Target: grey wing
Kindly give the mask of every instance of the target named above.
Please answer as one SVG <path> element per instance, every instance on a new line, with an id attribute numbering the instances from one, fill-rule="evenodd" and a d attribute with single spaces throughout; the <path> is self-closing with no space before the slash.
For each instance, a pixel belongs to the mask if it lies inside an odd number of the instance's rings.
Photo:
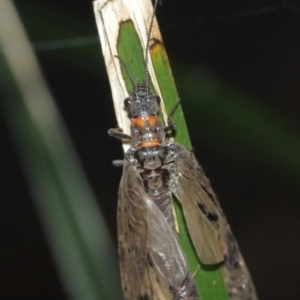
<path id="1" fill-rule="evenodd" d="M 227 249 L 226 250 L 226 255 L 222 266 L 222 270 L 229 295 L 231 300 L 257 300 L 258 298 L 256 294 L 256 291 L 246 264 L 240 251 L 236 241 L 228 224 L 224 230 L 224 239 L 226 242 Z"/>
<path id="2" fill-rule="evenodd" d="M 151 199 L 147 199 L 149 209 L 148 224 L 148 234 L 147 247 L 151 260 L 153 263 L 154 267 L 170 288 L 176 289 L 180 287 L 186 278 L 188 273 L 188 266 L 186 258 L 180 246 L 177 238 L 164 217 L 164 216 L 157 206 Z"/>
<path id="3" fill-rule="evenodd" d="M 177 190 L 174 191 L 181 202 L 187 226 L 200 261 L 206 264 L 213 264 L 223 261 L 222 269 L 230 298 L 236 300 L 256 300 L 257 298 L 253 283 L 245 262 L 240 252 L 236 241 L 216 196 L 210 185 L 209 181 L 193 154 L 182 146 L 177 143 L 178 149 L 178 155 L 175 161 L 177 172 Z"/>
<path id="4" fill-rule="evenodd" d="M 132 219 L 131 206 L 130 199 L 126 190 L 128 187 L 128 177 L 126 173 L 128 168 L 124 166 L 122 179 L 120 183 L 117 215 L 118 227 L 118 248 L 120 265 L 122 286 L 125 297 L 125 299 L 137 299 L 140 292 L 139 286 L 144 267 L 146 260 L 145 258 L 146 254 L 146 232 L 140 232 L 138 237 L 135 232 L 134 227 L 135 220 Z M 135 258 L 136 264 L 132 263 Z"/>
<path id="5" fill-rule="evenodd" d="M 222 212 L 217 202 L 213 196 L 213 192 L 210 187 L 208 180 L 203 173 L 193 154 L 182 146 L 178 144 L 175 145 L 178 147 L 178 157 L 174 160 L 176 168 L 176 178 L 177 184 L 174 186 L 173 191 L 178 198 L 182 206 L 187 226 L 198 256 L 201 262 L 205 264 L 215 264 L 224 260 L 224 245 L 222 241 L 219 228 L 221 227 L 219 223 L 222 216 Z M 207 182 L 210 189 L 206 188 Z"/>
<path id="6" fill-rule="evenodd" d="M 163 215 L 157 206 L 145 193 L 143 183 L 138 173 L 133 164 L 125 161 L 122 178 L 119 191 L 118 216 L 118 229 L 119 251 L 122 285 L 126 300 L 141 299 L 162 300 L 172 299 L 173 295 L 170 291 L 170 286 L 176 286 L 182 283 L 187 275 L 188 270 L 186 260 L 179 245 L 176 237 L 170 228 Z"/>

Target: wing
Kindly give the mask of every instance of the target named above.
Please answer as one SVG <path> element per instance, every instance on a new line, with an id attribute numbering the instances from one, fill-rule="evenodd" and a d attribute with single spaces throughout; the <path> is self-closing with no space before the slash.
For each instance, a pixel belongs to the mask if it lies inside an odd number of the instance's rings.
<path id="1" fill-rule="evenodd" d="M 219 230 L 220 226 L 219 222 L 222 217 L 222 212 L 215 196 L 209 184 L 209 182 L 195 158 L 192 152 L 186 150 L 183 146 L 176 144 L 178 147 L 178 155 L 175 162 L 177 173 L 177 190 L 173 191 L 178 198 L 182 206 L 187 226 L 198 256 L 202 263 L 207 264 L 215 264 L 224 260 L 224 248 Z"/>
<path id="2" fill-rule="evenodd" d="M 118 213 L 117 217 L 118 221 L 118 231 L 119 253 L 122 283 L 125 299 L 148 299 L 155 299 L 153 290 L 146 277 L 145 270 L 149 269 L 149 261 L 147 257 L 146 243 L 147 237 L 147 227 L 146 222 L 147 212 L 147 208 L 141 196 L 138 192 L 139 188 L 135 189 L 139 183 L 136 179 L 136 172 L 131 164 L 129 164 L 125 159 L 122 178 L 120 184 L 119 192 Z M 150 278 L 153 274 L 149 274 Z"/>
<path id="3" fill-rule="evenodd" d="M 224 263 L 222 266 L 222 270 L 230 299 L 233 300 L 258 300 L 256 293 L 255 288 L 253 283 L 245 261 L 240 251 L 237 243 L 234 237 L 230 227 L 224 216 L 223 221 L 225 222 L 221 226 L 221 233 L 224 240 L 226 246 L 224 259 Z"/>
<path id="4" fill-rule="evenodd" d="M 256 294 L 255 288 L 246 264 L 239 250 L 239 248 L 228 224 L 224 231 L 224 238 L 226 242 L 227 249 L 227 253 L 224 260 L 224 264 L 222 266 L 222 271 L 224 275 L 224 279 L 228 290 L 229 295 L 231 300 L 257 300 L 258 298 Z"/>
<path id="5" fill-rule="evenodd" d="M 143 183 L 136 169 L 132 163 L 125 161 L 122 178 L 119 191 L 118 216 L 118 224 L 119 252 L 122 282 L 125 299 L 130 300 L 141 299 L 162 300 L 173 299 L 173 295 L 170 290 L 170 286 L 179 286 L 183 282 L 187 275 L 188 271 L 186 259 L 179 245 L 176 237 L 170 228 L 163 215 L 157 206 L 145 193 Z"/>
<path id="6" fill-rule="evenodd" d="M 177 143 L 178 149 L 178 155 L 175 160 L 175 164 L 177 169 L 177 188 L 174 192 L 178 198 L 182 206 L 188 229 L 199 259 L 205 264 L 214 264 L 223 261 L 222 269 L 230 298 L 236 300 L 256 300 L 257 298 L 253 283 L 245 262 L 240 252 L 236 241 L 216 196 L 210 185 L 210 183 L 196 159 L 193 153 L 189 151 Z"/>

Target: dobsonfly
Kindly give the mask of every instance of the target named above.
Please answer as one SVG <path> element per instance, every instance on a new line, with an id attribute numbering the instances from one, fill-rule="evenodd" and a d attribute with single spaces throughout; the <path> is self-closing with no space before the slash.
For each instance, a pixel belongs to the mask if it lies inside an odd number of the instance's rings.
<path id="1" fill-rule="evenodd" d="M 160 107 L 160 96 L 151 93 L 149 86 L 148 55 L 151 31 L 158 0 L 156 0 L 148 34 L 145 52 L 145 81 L 140 84 L 132 76 L 122 58 L 116 56 L 121 66 L 125 69 L 133 84 L 134 88 L 130 96 L 123 101 L 131 121 L 131 136 L 124 134 L 119 128 L 108 130 L 109 135 L 131 144 L 129 150 L 125 153 L 123 161 L 114 161 L 114 165 L 123 166 L 123 173 L 119 189 L 118 212 L 118 231 L 119 251 L 122 285 L 126 300 L 139 300 L 195 300 L 199 299 L 193 277 L 189 271 L 187 260 L 179 243 L 179 238 L 175 228 L 175 222 L 172 209 L 173 205 L 173 194 L 177 198 L 182 207 L 187 227 L 199 260 L 204 264 L 221 264 L 230 299 L 239 300 L 253 300 L 257 298 L 251 278 L 237 244 L 209 181 L 192 153 L 179 144 L 167 139 L 165 134 L 175 129 L 175 124 L 171 118 L 179 102 L 168 116 L 168 123 L 165 128 L 157 115 Z"/>

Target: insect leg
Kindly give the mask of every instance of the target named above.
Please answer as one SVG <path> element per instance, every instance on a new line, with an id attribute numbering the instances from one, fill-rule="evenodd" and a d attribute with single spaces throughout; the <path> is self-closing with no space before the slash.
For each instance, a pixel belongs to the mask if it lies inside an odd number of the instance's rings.
<path id="1" fill-rule="evenodd" d="M 112 137 L 116 138 L 122 141 L 122 142 L 126 142 L 130 143 L 131 141 L 131 136 L 130 136 L 126 134 L 122 133 L 122 129 L 120 128 L 112 128 L 108 130 L 108 135 Z"/>
<path id="2" fill-rule="evenodd" d="M 193 278 L 189 272 L 186 276 L 186 277 L 179 287 L 177 288 L 171 287 L 171 289 L 175 295 L 175 300 L 197 300 L 199 299 L 198 295 L 194 282 Z"/>
<path id="3" fill-rule="evenodd" d="M 108 130 L 109 137 L 110 136 L 111 136 L 120 140 L 123 142 L 131 142 L 131 137 L 129 135 L 122 133 L 122 129 L 120 128 L 112 128 Z M 114 166 L 119 167 L 123 167 L 124 163 L 124 160 L 113 160 L 112 163 Z"/>
<path id="4" fill-rule="evenodd" d="M 113 166 L 118 167 L 123 167 L 124 163 L 124 160 L 113 160 L 112 162 Z"/>
<path id="5" fill-rule="evenodd" d="M 173 120 L 172 117 L 174 113 L 178 107 L 181 101 L 180 98 L 178 101 L 172 109 L 170 113 L 169 112 L 167 120 L 168 124 L 169 125 L 164 128 L 164 130 L 165 132 L 174 130 L 176 126 L 176 124 Z"/>
<path id="6" fill-rule="evenodd" d="M 199 263 L 195 271 L 193 272 L 192 277 L 195 278 L 198 273 L 198 272 L 200 268 L 200 264 Z"/>

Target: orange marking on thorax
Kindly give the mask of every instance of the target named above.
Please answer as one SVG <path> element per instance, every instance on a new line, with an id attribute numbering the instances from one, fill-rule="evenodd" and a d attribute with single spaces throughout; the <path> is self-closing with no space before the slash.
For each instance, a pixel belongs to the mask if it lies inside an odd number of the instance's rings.
<path id="1" fill-rule="evenodd" d="M 158 119 L 158 117 L 156 116 L 148 116 L 148 120 L 150 127 L 154 127 Z"/>
<path id="2" fill-rule="evenodd" d="M 145 127 L 145 118 L 143 117 L 137 117 L 139 118 L 135 118 L 131 120 L 131 122 L 133 125 L 137 125 L 138 127 L 143 128 Z"/>
<path id="3" fill-rule="evenodd" d="M 161 144 L 161 141 L 153 140 L 149 141 L 142 142 L 139 146 L 142 147 L 153 147 Z"/>
<path id="4" fill-rule="evenodd" d="M 158 118 L 157 116 L 145 116 L 143 117 L 133 118 L 131 121 L 132 124 L 136 125 L 141 128 L 143 128 L 145 127 L 145 123 L 148 121 L 149 126 L 152 128 L 154 127 Z"/>
<path id="5" fill-rule="evenodd" d="M 138 127 L 142 130 L 145 130 L 146 127 L 150 128 L 150 130 L 154 132 L 157 123 L 158 122 L 156 121 L 160 119 L 156 116 L 142 116 L 144 117 L 140 117 L 131 119 L 131 122 L 133 126 L 137 126 Z M 154 139 L 150 140 L 151 139 L 147 139 L 145 140 L 140 142 L 139 146 L 142 147 L 153 147 L 161 144 L 161 140 Z"/>

